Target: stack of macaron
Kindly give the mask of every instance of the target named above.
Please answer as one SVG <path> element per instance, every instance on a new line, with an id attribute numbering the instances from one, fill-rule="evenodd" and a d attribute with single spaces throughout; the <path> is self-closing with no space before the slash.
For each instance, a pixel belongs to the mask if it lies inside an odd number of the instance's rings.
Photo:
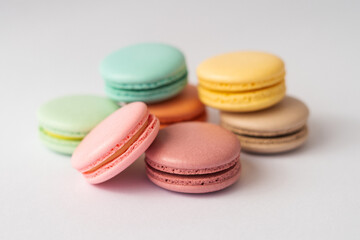
<path id="1" fill-rule="evenodd" d="M 198 68 L 199 87 L 188 84 L 187 78 L 188 74 L 185 58 L 180 50 L 170 45 L 157 43 L 143 43 L 125 47 L 108 55 L 100 64 L 100 72 L 105 84 L 105 91 L 108 98 L 88 95 L 74 95 L 57 98 L 42 105 L 38 110 L 39 132 L 41 141 L 51 150 L 64 154 L 72 155 L 71 162 L 72 166 L 81 173 L 89 183 L 96 184 L 109 180 L 124 170 L 145 153 L 146 171 L 149 180 L 161 187 L 172 191 L 190 193 L 203 193 L 217 191 L 228 187 L 237 181 L 241 171 L 240 153 L 241 149 L 259 153 L 274 153 L 290 150 L 299 146 L 305 141 L 307 135 L 306 120 L 308 116 L 308 109 L 301 101 L 285 95 L 285 71 L 283 61 L 274 55 L 257 52 L 239 52 L 221 55 L 204 61 Z M 206 122 L 207 116 L 205 105 L 222 110 L 221 115 L 221 126 Z"/>
<path id="2" fill-rule="evenodd" d="M 202 62 L 197 69 L 197 74 L 199 82 L 198 90 L 201 101 L 208 106 L 221 110 L 220 114 L 221 126 L 231 131 L 237 135 L 244 151 L 256 153 L 277 153 L 292 150 L 302 145 L 305 141 L 307 137 L 307 132 L 306 123 L 309 112 L 305 104 L 298 99 L 285 95 L 286 90 L 285 85 L 285 67 L 283 62 L 278 56 L 263 52 L 245 51 L 243 52 L 236 52 L 219 55 L 208 59 Z"/>

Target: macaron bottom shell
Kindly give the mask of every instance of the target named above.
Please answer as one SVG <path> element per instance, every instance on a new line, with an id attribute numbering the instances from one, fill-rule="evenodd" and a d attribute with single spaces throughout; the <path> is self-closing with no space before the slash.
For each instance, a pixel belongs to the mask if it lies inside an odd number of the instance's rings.
<path id="1" fill-rule="evenodd" d="M 184 193 L 206 193 L 218 191 L 226 188 L 230 186 L 236 182 L 240 176 L 241 168 L 240 159 L 236 163 L 236 164 L 227 169 L 218 172 L 205 174 L 194 174 L 190 175 L 176 174 L 160 171 L 152 167 L 148 164 L 146 164 L 146 170 L 149 180 L 159 187 L 172 191 Z"/>

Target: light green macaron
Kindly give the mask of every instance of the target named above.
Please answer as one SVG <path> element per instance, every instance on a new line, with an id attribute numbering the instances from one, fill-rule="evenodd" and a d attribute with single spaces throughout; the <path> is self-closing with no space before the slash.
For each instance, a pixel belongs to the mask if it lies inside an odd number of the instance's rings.
<path id="1" fill-rule="evenodd" d="M 96 125 L 113 112 L 118 109 L 118 105 L 110 99 L 102 97 L 89 95 L 72 95 L 57 98 L 47 102 L 38 109 L 37 115 L 39 126 L 39 136 L 41 141 L 51 150 L 64 154 L 72 154 L 75 149 L 81 141 Z"/>

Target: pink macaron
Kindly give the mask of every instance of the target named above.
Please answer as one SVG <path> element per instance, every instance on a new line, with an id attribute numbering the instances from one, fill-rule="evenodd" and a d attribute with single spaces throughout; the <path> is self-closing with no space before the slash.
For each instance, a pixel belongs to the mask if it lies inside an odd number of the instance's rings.
<path id="1" fill-rule="evenodd" d="M 179 123 L 160 130 L 158 136 L 146 152 L 146 166 L 148 178 L 155 184 L 161 187 L 172 191 L 188 193 L 204 193 L 216 191 L 226 188 L 236 182 L 239 177 L 241 168 L 240 159 L 240 145 L 239 141 L 234 134 L 214 124 L 198 122 L 187 122 L 185 123 Z"/>
<path id="2" fill-rule="evenodd" d="M 124 106 L 109 116 L 95 127 L 82 141 L 76 149 L 72 156 L 71 163 L 74 168 L 81 172 L 88 182 L 94 184 L 104 182 L 118 174 L 134 162 L 150 145 L 154 140 L 159 130 L 159 121 L 154 115 L 150 114 L 145 104 L 141 102 L 135 102 Z"/>

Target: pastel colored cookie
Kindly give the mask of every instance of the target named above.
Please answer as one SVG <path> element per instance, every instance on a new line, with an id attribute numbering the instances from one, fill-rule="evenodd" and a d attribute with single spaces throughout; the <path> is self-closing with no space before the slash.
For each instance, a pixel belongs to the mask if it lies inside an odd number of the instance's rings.
<path id="1" fill-rule="evenodd" d="M 209 123 L 195 122 L 184 122 L 175 124 L 160 130 L 158 136 L 150 147 L 146 152 L 146 166 L 148 178 L 155 184 L 168 190 L 187 193 L 203 193 L 217 191 L 225 188 L 233 184 L 239 178 L 241 166 L 240 161 L 240 145 L 238 139 L 230 132 L 218 126 Z"/>
<path id="2" fill-rule="evenodd" d="M 300 146 L 306 141 L 308 133 L 306 125 L 309 113 L 307 106 L 299 100 L 290 96 L 286 96 L 280 103 L 270 108 L 260 111 L 248 113 L 239 113 L 221 112 L 221 125 L 225 128 L 235 133 L 241 142 L 242 148 L 245 151 L 257 153 L 276 153 L 288 151 L 296 148 Z"/>
<path id="3" fill-rule="evenodd" d="M 168 100 L 159 103 L 149 104 L 148 107 L 150 112 L 156 116 L 157 116 L 160 121 L 160 128 L 168 126 L 174 123 L 185 121 L 206 121 L 206 112 L 204 104 L 199 100 L 197 90 L 195 86 L 191 85 L 187 85 L 181 93 L 174 97 Z"/>
<path id="4" fill-rule="evenodd" d="M 96 184 L 106 181 L 124 170 L 138 158 L 148 148 L 155 138 L 159 129 L 159 121 L 155 116 L 149 113 L 145 104 L 141 102 L 134 102 L 121 108 L 105 119 L 86 136 L 76 149 L 72 157 L 71 162 L 73 167 L 82 173 L 82 174 L 89 183 Z"/>
<path id="5" fill-rule="evenodd" d="M 74 150 L 81 141 L 95 126 L 109 115 L 118 109 L 118 105 L 109 99 L 103 97 L 87 95 L 71 95 L 57 98 L 45 103 L 38 109 L 37 116 L 39 124 L 39 136 L 41 141 L 50 149 L 57 152 L 65 154 L 72 154 Z"/>
<path id="6" fill-rule="evenodd" d="M 121 49 L 112 53 L 103 60 L 100 67 L 100 71 L 102 76 L 105 81 L 105 89 L 108 96 L 114 100 L 120 102 L 126 102 L 141 101 L 149 103 L 156 102 L 170 98 L 178 94 L 187 84 L 187 70 L 185 58 L 181 51 L 174 47 L 169 45 L 158 43 L 143 43 L 132 45 Z"/>
<path id="7" fill-rule="evenodd" d="M 236 52 L 219 55 L 206 60 L 199 65 L 197 69 L 197 74 L 199 82 L 198 90 L 201 101 L 207 105 L 224 111 L 241 112 L 255 111 L 267 108 L 279 102 L 285 95 L 285 70 L 283 61 L 278 57 L 268 53 L 260 52 L 249 52 Z"/>

